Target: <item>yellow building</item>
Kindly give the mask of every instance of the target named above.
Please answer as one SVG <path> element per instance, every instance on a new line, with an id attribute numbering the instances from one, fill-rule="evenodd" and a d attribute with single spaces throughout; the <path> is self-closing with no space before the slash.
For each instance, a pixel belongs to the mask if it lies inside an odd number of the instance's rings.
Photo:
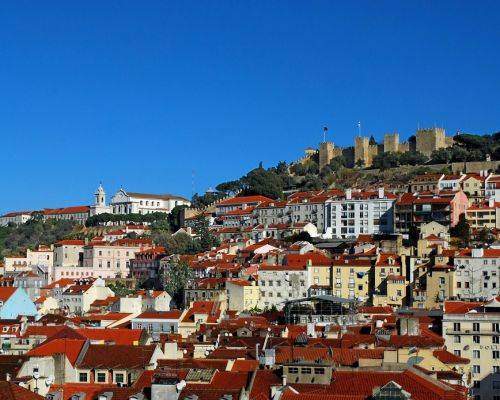
<path id="1" fill-rule="evenodd" d="M 332 294 L 335 296 L 347 299 L 359 299 L 360 301 L 364 301 L 368 300 L 371 293 L 370 286 L 370 275 L 372 268 L 372 261 L 369 259 L 358 259 L 342 257 L 333 261 L 332 270 Z"/>
<path id="2" fill-rule="evenodd" d="M 253 280 L 253 282 L 241 279 L 226 281 L 226 286 L 228 301 L 228 310 L 243 311 L 250 310 L 258 307 L 260 299 L 260 293 L 259 288 Z"/>
<path id="3" fill-rule="evenodd" d="M 482 203 L 485 199 L 485 181 L 486 177 L 479 174 L 473 174 L 469 173 L 460 183 L 462 189 L 467 196 L 469 201 L 469 205 L 478 203 Z"/>
<path id="4" fill-rule="evenodd" d="M 425 308 L 429 309 L 441 307 L 445 299 L 456 298 L 455 268 L 451 265 L 445 264 L 431 265 L 430 263 L 419 267 L 418 273 L 414 273 L 415 279 L 415 286 L 413 294 L 413 307 L 418 308 Z"/>
<path id="5" fill-rule="evenodd" d="M 373 281 L 374 283 L 373 306 L 384 306 L 388 305 L 397 307 L 403 305 L 406 300 L 406 288 L 407 284 L 403 268 L 405 257 L 404 255 L 400 256 L 392 253 L 380 253 L 377 257 L 373 273 L 374 277 Z"/>

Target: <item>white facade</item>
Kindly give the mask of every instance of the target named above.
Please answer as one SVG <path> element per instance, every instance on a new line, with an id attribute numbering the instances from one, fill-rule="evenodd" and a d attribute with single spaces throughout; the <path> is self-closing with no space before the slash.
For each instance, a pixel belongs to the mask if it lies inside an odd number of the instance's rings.
<path id="1" fill-rule="evenodd" d="M 91 244 L 84 247 L 83 260 L 83 265 L 80 272 L 85 273 L 84 277 L 88 276 L 107 278 L 113 278 L 118 276 L 127 277 L 130 271 L 130 260 L 135 258 L 135 253 L 152 247 L 151 242 L 143 239 L 124 239 L 110 244 L 108 243 Z M 74 272 L 79 272 L 77 268 Z M 68 277 L 67 275 L 62 277 Z"/>
<path id="2" fill-rule="evenodd" d="M 445 340 L 445 345 L 448 350 L 458 356 L 470 359 L 470 375 L 467 379 L 471 392 L 472 398 L 493 400 L 500 397 L 500 303 L 497 299 L 484 306 L 474 307 L 467 307 L 467 303 L 463 303 L 465 308 L 463 311 L 446 312 L 448 308 L 456 308 L 453 304 L 462 302 L 446 302 L 443 318 L 443 336 Z"/>
<path id="3" fill-rule="evenodd" d="M 75 285 L 70 287 L 62 293 L 60 306 L 70 313 L 81 314 L 90 311 L 90 305 L 96 300 L 103 300 L 114 295 L 113 291 L 107 287 L 102 279 L 97 279 L 89 285 Z"/>
<path id="4" fill-rule="evenodd" d="M 107 205 L 106 204 L 106 194 L 104 189 L 101 183 L 94 194 L 94 203 L 90 208 L 90 216 L 106 213 L 111 213 L 111 207 Z"/>
<path id="5" fill-rule="evenodd" d="M 147 194 L 127 192 L 123 189 L 120 189 L 113 197 L 110 205 L 112 214 L 128 214 L 132 213 L 147 214 L 157 212 L 169 213 L 177 206 L 185 205 L 190 207 L 190 202 L 186 199 L 182 197 L 168 194 L 163 195 Z"/>
<path id="6" fill-rule="evenodd" d="M 66 240 L 55 244 L 54 249 L 54 253 L 52 273 L 51 274 L 54 281 L 61 279 L 63 277 L 81 278 L 85 275 L 74 275 L 77 268 L 83 266 L 83 256 L 84 240 Z M 67 273 L 67 272 L 73 271 L 73 275 L 71 277 L 71 273 L 67 274 Z M 90 274 L 85 276 L 91 276 Z"/>
<path id="7" fill-rule="evenodd" d="M 260 297 L 259 308 L 263 309 L 270 308 L 274 306 L 278 309 L 283 309 L 285 301 L 303 298 L 307 296 L 308 288 L 308 272 L 306 268 L 291 268 L 279 265 L 277 266 L 262 266 L 258 271 L 259 281 Z"/>
<path id="8" fill-rule="evenodd" d="M 31 212 L 11 212 L 13 213 L 9 213 L 2 215 L 4 216 L 0 216 L 0 226 L 6 226 L 10 224 L 19 225 L 26 223 L 30 218 L 31 220 Z"/>
<path id="9" fill-rule="evenodd" d="M 325 203 L 325 229 L 324 238 L 355 238 L 360 234 L 367 234 L 390 233 L 394 231 L 394 210 L 395 196 L 388 197 L 381 188 L 376 194 L 371 194 L 360 192 L 353 194 L 349 188 L 346 192 L 345 197 L 328 199 Z"/>
<path id="10" fill-rule="evenodd" d="M 500 293 L 500 250 L 479 248 L 461 252 L 454 260 L 454 264 L 456 268 L 456 293 L 458 298 L 470 300 L 479 299 L 490 299 L 496 296 Z"/>

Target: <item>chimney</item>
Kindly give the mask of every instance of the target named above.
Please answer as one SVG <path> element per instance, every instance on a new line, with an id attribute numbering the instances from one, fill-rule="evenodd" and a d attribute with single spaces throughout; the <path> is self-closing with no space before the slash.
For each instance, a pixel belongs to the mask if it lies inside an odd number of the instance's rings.
<path id="1" fill-rule="evenodd" d="M 378 197 L 379 199 L 383 199 L 384 197 L 384 188 L 382 187 L 381 186 L 378 190 Z"/>
<path id="2" fill-rule="evenodd" d="M 284 375 L 282 377 L 282 386 L 286 386 L 287 384 L 287 377 L 288 376 Z"/>
<path id="3" fill-rule="evenodd" d="M 349 189 L 346 189 L 345 193 L 345 197 L 348 201 L 349 200 L 352 198 L 352 191 L 349 187 Z"/>
<path id="4" fill-rule="evenodd" d="M 484 253 L 484 249 L 482 248 L 473 248 L 472 250 L 472 254 L 471 254 L 473 258 L 479 258 L 483 257 Z"/>

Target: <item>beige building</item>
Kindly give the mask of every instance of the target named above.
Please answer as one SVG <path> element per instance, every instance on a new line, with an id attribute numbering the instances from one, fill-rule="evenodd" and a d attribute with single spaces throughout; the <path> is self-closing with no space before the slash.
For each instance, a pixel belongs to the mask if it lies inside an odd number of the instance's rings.
<path id="1" fill-rule="evenodd" d="M 451 265 L 445 264 L 431 265 L 430 263 L 422 265 L 414 271 L 414 288 L 412 295 L 413 307 L 418 308 L 425 308 L 430 309 L 442 307 L 445 300 L 455 298 L 456 296 L 455 268 Z"/>
<path id="2" fill-rule="evenodd" d="M 226 281 L 226 286 L 228 302 L 228 309 L 241 312 L 251 310 L 257 308 L 260 300 L 260 291 L 255 281 L 251 281 L 239 279 Z"/>
<path id="3" fill-rule="evenodd" d="M 446 301 L 444 305 L 443 326 L 443 335 L 447 349 L 457 356 L 471 359 L 470 376 L 470 393 L 474 398 L 484 400 L 497 400 L 500 394 L 500 298 L 498 297 L 487 303 L 481 303 L 454 301 Z"/>

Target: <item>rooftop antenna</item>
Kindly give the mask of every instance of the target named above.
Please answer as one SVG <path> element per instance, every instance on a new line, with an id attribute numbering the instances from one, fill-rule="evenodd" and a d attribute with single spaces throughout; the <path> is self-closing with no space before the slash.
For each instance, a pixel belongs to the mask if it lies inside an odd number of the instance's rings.
<path id="1" fill-rule="evenodd" d="M 328 130 L 328 128 L 329 127 L 325 126 L 323 128 L 323 142 L 326 143 L 326 134 Z"/>

